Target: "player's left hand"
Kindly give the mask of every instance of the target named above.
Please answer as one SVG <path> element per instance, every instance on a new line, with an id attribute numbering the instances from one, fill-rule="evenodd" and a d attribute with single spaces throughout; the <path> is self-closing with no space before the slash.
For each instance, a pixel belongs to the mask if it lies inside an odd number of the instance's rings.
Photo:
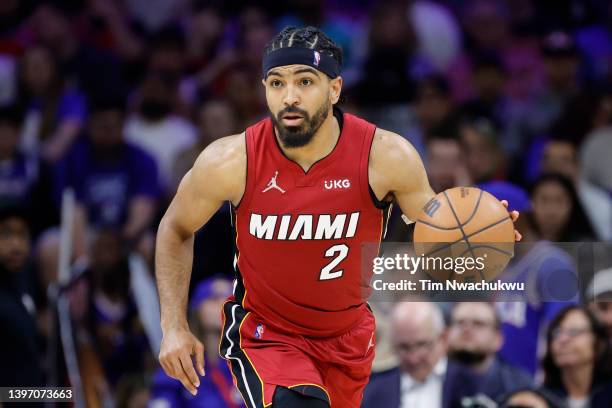
<path id="1" fill-rule="evenodd" d="M 516 222 L 519 217 L 519 212 L 515 210 L 511 211 L 509 211 L 510 216 L 513 222 Z M 514 230 L 515 236 L 515 241 L 521 241 L 522 237 L 522 236 L 516 229 Z M 501 200 L 501 202 L 507 209 L 509 204 L 507 200 Z"/>

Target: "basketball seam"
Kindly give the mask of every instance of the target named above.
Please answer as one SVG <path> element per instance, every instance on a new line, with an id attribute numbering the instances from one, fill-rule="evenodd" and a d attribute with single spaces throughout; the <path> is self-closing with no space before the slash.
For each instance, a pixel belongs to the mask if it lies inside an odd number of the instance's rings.
<path id="1" fill-rule="evenodd" d="M 444 191 L 444 195 L 455 218 L 462 235 L 468 246 L 468 247 L 472 253 L 472 257 L 475 258 L 475 255 L 471 249 L 471 247 L 469 241 L 461 223 L 448 196 L 446 191 Z"/>
<path id="2" fill-rule="evenodd" d="M 472 248 L 475 249 L 484 248 L 488 248 L 502 253 L 511 257 L 514 255 L 512 253 L 496 247 L 491 245 L 476 245 Z M 459 255 L 459 256 L 463 256 L 468 250 L 465 250 L 464 252 Z"/>
<path id="3" fill-rule="evenodd" d="M 479 196 L 476 203 L 473 211 L 468 218 L 465 223 L 462 223 L 458 222 L 459 227 L 460 226 L 464 226 L 468 224 L 476 214 L 477 210 L 483 194 L 483 190 L 480 190 Z M 442 230 L 452 230 L 457 228 L 455 227 L 443 227 L 435 225 L 427 221 L 418 218 L 418 222 L 420 222 L 434 228 Z"/>
<path id="4" fill-rule="evenodd" d="M 467 225 L 475 215 L 477 211 L 483 194 L 483 190 L 480 190 L 479 196 L 475 205 L 474 209 L 472 213 L 465 222 L 465 223 L 462 224 L 462 226 Z"/>
<path id="5" fill-rule="evenodd" d="M 511 253 L 495 247 L 491 245 L 476 245 L 472 248 L 469 248 L 469 249 L 462 252 L 459 256 L 460 257 L 464 256 L 465 253 L 470 250 L 482 248 L 487 248 L 495 251 L 500 252 L 512 258 L 513 254 Z M 483 269 L 479 269 L 478 272 L 480 275 L 481 279 L 486 280 L 485 278 Z"/>
<path id="6" fill-rule="evenodd" d="M 486 230 L 502 223 L 510 219 L 509 217 L 504 217 L 504 218 L 497 221 L 487 226 L 473 232 L 466 236 L 468 239 L 473 236 Z M 463 240 L 463 238 L 462 238 L 455 241 L 448 243 L 445 245 L 441 247 L 434 250 L 427 254 L 424 254 L 424 256 L 429 256 L 433 253 L 434 253 L 443 249 L 445 249 Z M 433 226 L 431 227 L 435 228 L 437 227 Z"/>

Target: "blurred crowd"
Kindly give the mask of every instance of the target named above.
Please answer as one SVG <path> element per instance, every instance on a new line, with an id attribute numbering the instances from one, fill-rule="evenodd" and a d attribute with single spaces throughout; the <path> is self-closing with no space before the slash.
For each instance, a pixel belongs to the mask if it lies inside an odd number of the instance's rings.
<path id="1" fill-rule="evenodd" d="M 589 287 L 578 288 L 571 276 L 560 279 L 568 293 L 546 293 L 546 284 L 559 269 L 576 272 L 576 260 L 554 242 L 612 242 L 612 2 L 608 0 L 351 0 L 224 1 L 216 0 L 1 0 L 0 5 L 0 360 L 0 385 L 75 384 L 70 362 L 76 362 L 85 401 L 90 406 L 151 407 L 183 406 L 242 407 L 226 365 L 217 357 L 220 303 L 231 290 L 233 239 L 229 205 L 224 207 L 197 233 L 190 296 L 191 327 L 206 346 L 207 375 L 196 398 L 163 373 L 156 362 L 161 336 L 153 266 L 155 227 L 180 181 L 202 149 L 217 138 L 236 133 L 268 114 L 261 78 L 261 57 L 265 43 L 287 25 L 314 25 L 323 29 L 344 50 L 344 108 L 408 139 L 420 152 L 435 192 L 456 186 L 477 185 L 523 212 L 517 227 L 531 247 L 509 269 L 516 280 L 536 275 L 538 291 L 522 302 L 431 304 L 423 301 L 374 306 L 379 317 L 377 360 L 363 406 L 399 407 L 400 400 L 450 408 L 465 396 L 481 404 L 584 407 L 611 406 L 609 349 L 612 339 L 612 272 L 602 264 Z M 66 241 L 59 226 L 63 193 L 70 186 L 75 197 L 69 279 L 60 280 L 59 263 Z M 69 341 L 75 348 L 69 353 L 57 309 L 57 298 L 68 299 Z M 406 241 L 411 235 L 395 213 L 387 240 Z"/>

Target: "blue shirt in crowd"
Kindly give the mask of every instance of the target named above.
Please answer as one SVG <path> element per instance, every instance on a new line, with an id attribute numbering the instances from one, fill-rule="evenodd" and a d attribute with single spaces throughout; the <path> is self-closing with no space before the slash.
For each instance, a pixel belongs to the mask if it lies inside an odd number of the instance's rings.
<path id="1" fill-rule="evenodd" d="M 75 144 L 65 159 L 58 165 L 56 173 L 56 199 L 60 199 L 62 190 L 68 186 L 73 186 L 78 201 L 85 205 L 87 211 L 90 224 L 96 226 L 120 226 L 126 221 L 130 200 L 137 196 L 145 196 L 155 199 L 161 195 L 158 179 L 158 170 L 154 161 L 148 154 L 139 148 L 128 143 L 123 143 L 116 149 L 116 154 L 103 156 L 97 155 L 91 143 L 87 140 L 81 140 Z"/>

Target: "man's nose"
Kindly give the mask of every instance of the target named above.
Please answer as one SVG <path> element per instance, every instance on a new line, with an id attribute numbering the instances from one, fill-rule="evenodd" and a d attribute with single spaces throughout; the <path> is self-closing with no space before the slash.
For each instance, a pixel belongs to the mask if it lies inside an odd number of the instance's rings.
<path id="1" fill-rule="evenodd" d="M 299 96 L 299 92 L 295 86 L 293 85 L 289 85 L 286 87 L 286 91 L 283 102 L 285 106 L 293 106 L 298 105 L 300 101 Z"/>

